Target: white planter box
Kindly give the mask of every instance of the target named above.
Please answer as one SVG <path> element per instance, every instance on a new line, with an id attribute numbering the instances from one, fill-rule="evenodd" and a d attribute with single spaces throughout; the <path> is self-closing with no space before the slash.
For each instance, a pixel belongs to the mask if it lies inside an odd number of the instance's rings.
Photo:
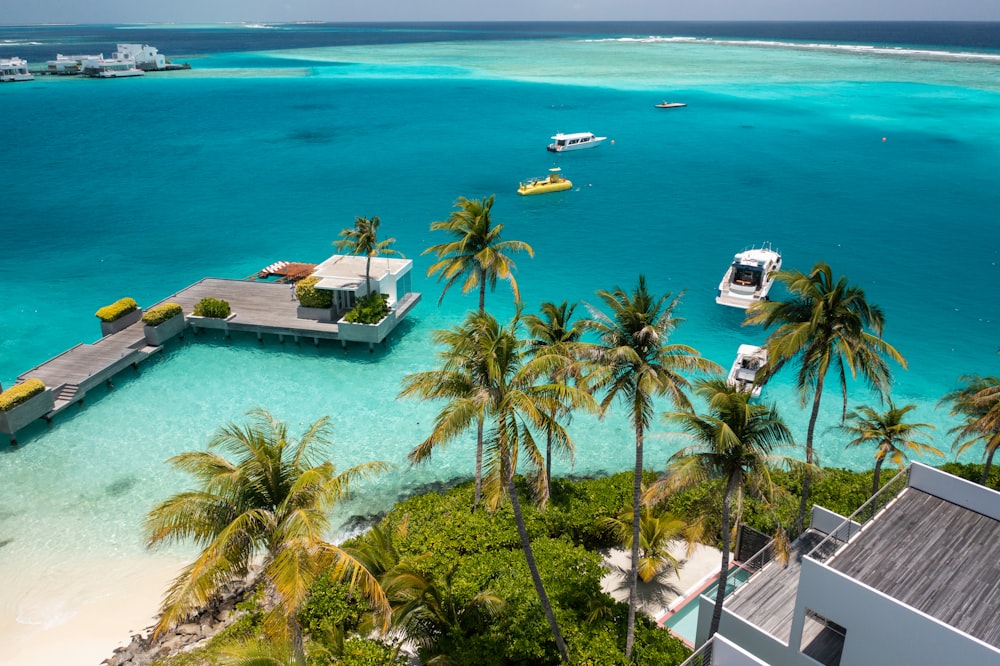
<path id="1" fill-rule="evenodd" d="M 338 322 L 338 335 L 341 340 L 364 342 L 371 344 L 381 342 L 395 328 L 396 318 L 394 310 L 376 324 L 365 324 L 351 323 L 342 318 Z"/>
<path id="2" fill-rule="evenodd" d="M 333 318 L 333 313 L 332 308 L 316 308 L 299 306 L 296 310 L 296 317 L 300 319 L 305 319 L 326 322 L 332 322 Z"/>
<path id="3" fill-rule="evenodd" d="M 235 313 L 232 313 L 224 319 L 192 315 L 186 317 L 187 323 L 193 327 L 200 328 L 226 330 L 228 329 L 228 322 L 236 316 Z"/>
<path id="4" fill-rule="evenodd" d="M 181 333 L 187 324 L 183 313 L 175 316 L 167 320 L 156 326 L 144 325 L 144 332 L 147 343 L 156 346 L 162 345 L 166 341 Z"/>
<path id="5" fill-rule="evenodd" d="M 116 333 L 134 324 L 140 320 L 143 312 L 141 307 L 127 314 L 112 322 L 108 322 L 100 321 L 102 336 L 105 336 Z"/>
<path id="6" fill-rule="evenodd" d="M 0 433 L 13 434 L 35 420 L 43 416 L 54 408 L 54 394 L 49 388 L 8 411 L 0 411 Z"/>

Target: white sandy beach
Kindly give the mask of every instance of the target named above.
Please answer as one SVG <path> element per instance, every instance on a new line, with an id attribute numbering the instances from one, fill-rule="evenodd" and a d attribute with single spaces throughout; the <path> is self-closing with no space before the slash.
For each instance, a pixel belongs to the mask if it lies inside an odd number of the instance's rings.
<path id="1" fill-rule="evenodd" d="M 177 559 L 149 556 L 130 559 L 105 559 L 80 560 L 48 567 L 40 580 L 30 577 L 18 578 L 17 572 L 5 571 L 0 602 L 0 666 L 37 666 L 41 664 L 82 665 L 95 666 L 112 655 L 115 648 L 127 644 L 132 634 L 141 632 L 153 623 L 163 592 L 184 563 Z"/>
<path id="2" fill-rule="evenodd" d="M 718 573 L 721 563 L 721 550 L 698 543 L 691 555 L 687 557 L 685 544 L 676 541 L 670 548 L 671 554 L 680 561 L 679 576 L 669 569 L 649 583 L 645 583 L 640 579 L 638 583 L 639 610 L 647 615 L 652 619 L 657 620 L 665 613 L 672 602 L 686 595 L 705 582 L 706 578 Z M 627 575 L 630 559 L 630 552 L 620 549 L 611 549 L 605 552 L 605 566 L 610 570 L 602 579 L 602 587 L 606 593 L 619 601 L 627 603 L 629 594 L 627 583 Z"/>

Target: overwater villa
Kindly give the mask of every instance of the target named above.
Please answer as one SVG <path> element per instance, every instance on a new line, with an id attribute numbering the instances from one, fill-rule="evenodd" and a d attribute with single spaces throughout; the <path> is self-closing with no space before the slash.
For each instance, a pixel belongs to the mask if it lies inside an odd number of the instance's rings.
<path id="1" fill-rule="evenodd" d="M 810 528 L 794 542 L 788 564 L 781 563 L 767 548 L 747 563 L 755 573 L 725 599 L 718 635 L 705 646 L 715 599 L 700 597 L 697 643 L 714 656 L 695 655 L 698 664 L 754 665 L 979 664 L 1000 664 L 1000 596 L 995 592 L 1000 570 L 995 548 L 1000 541 L 1000 493 L 915 462 L 848 519 L 815 506 Z"/>

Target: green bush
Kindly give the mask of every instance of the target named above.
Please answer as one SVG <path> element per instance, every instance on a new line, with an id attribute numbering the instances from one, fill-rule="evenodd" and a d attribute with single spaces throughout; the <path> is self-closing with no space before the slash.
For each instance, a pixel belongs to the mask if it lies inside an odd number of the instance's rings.
<path id="1" fill-rule="evenodd" d="M 29 379 L 24 382 L 15 385 L 0 393 L 0 411 L 8 411 L 18 405 L 23 403 L 32 397 L 44 391 L 46 389 L 44 382 L 38 379 Z"/>
<path id="2" fill-rule="evenodd" d="M 193 315 L 212 318 L 225 319 L 230 315 L 231 311 L 230 304 L 224 300 L 208 297 L 204 297 L 194 306 Z"/>
<path id="3" fill-rule="evenodd" d="M 134 311 L 138 308 L 137 302 L 133 298 L 127 297 L 121 299 L 110 305 L 101 308 L 94 314 L 103 322 L 108 323 L 113 322 Z"/>
<path id="4" fill-rule="evenodd" d="M 149 326 L 155 326 L 161 324 L 177 315 L 181 315 L 183 311 L 182 307 L 178 304 L 174 303 L 166 303 L 153 307 L 143 313 L 142 317 L 142 321 Z"/>
<path id="5" fill-rule="evenodd" d="M 357 302 L 356 307 L 345 315 L 345 320 L 351 323 L 370 324 L 377 324 L 389 313 L 390 309 L 387 302 L 389 296 L 382 294 L 374 293 L 361 298 Z"/>
<path id="6" fill-rule="evenodd" d="M 329 308 L 332 306 L 333 292 L 329 290 L 319 290 L 314 287 L 319 282 L 319 278 L 315 276 L 309 276 L 299 281 L 295 287 L 295 292 L 301 306 L 315 308 Z"/>

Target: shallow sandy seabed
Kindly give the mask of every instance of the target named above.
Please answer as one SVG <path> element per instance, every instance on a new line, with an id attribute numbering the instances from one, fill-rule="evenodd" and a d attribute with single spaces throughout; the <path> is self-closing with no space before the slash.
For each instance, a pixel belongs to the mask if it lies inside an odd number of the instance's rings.
<path id="1" fill-rule="evenodd" d="M 143 557 L 124 561 L 90 560 L 73 562 L 73 566 L 47 572 L 44 580 L 18 579 L 14 576 L 3 584 L 3 594 L 0 609 L 0 666 L 37 666 L 41 664 L 98 664 L 113 654 L 114 649 L 127 644 L 133 634 L 140 633 L 153 623 L 163 594 L 172 578 L 178 573 L 183 563 L 176 559 Z"/>

